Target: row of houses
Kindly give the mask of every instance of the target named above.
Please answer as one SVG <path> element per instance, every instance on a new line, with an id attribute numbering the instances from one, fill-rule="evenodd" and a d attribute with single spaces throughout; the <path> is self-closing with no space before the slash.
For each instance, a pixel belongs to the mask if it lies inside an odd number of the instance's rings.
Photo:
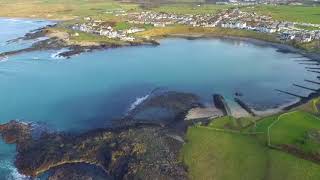
<path id="1" fill-rule="evenodd" d="M 241 29 L 266 33 L 276 33 L 281 40 L 287 41 L 294 40 L 302 42 L 308 42 L 319 39 L 319 31 L 312 31 L 299 28 L 299 26 L 305 26 L 320 27 L 320 24 L 312 24 L 292 22 L 282 22 L 273 20 L 270 16 L 259 15 L 253 12 L 241 12 L 238 8 L 228 9 L 217 14 L 201 14 L 196 15 L 168 13 L 146 11 L 140 12 L 128 13 L 127 18 L 127 22 L 131 24 L 140 26 L 143 25 L 152 25 L 155 27 L 163 27 L 178 24 L 186 25 L 196 27 L 218 27 L 236 29 Z M 73 25 L 73 29 L 85 32 L 97 34 L 111 38 L 116 38 L 134 41 L 134 37 L 130 35 L 145 30 L 142 28 L 132 28 L 125 30 L 117 30 L 113 29 L 112 25 L 102 21 L 94 21 L 88 18 L 86 23 Z"/>
<path id="2" fill-rule="evenodd" d="M 260 32 L 265 33 L 277 33 L 281 40 L 294 40 L 302 42 L 309 42 L 318 38 L 318 31 L 310 31 L 297 28 L 300 26 L 305 26 L 320 27 L 319 24 L 302 23 L 294 22 L 282 22 L 273 20 L 271 16 L 259 15 L 253 12 L 241 12 L 238 8 L 234 8 L 222 12 L 218 14 L 190 15 L 186 14 L 182 15 L 173 14 L 157 12 L 152 12 L 148 11 L 128 14 L 129 23 L 136 24 L 148 24 L 152 25 L 156 27 L 163 27 L 174 24 L 180 24 L 187 25 L 195 27 L 218 27 L 236 29 L 242 29 Z"/>
<path id="3" fill-rule="evenodd" d="M 194 26 L 202 26 L 213 27 L 212 22 L 212 20 L 214 16 L 212 14 L 200 15 L 190 15 L 186 14 L 182 15 L 165 13 L 157 12 L 146 11 L 144 12 L 136 13 L 132 13 L 128 15 L 129 23 L 136 24 L 148 24 L 152 25 L 156 27 L 163 27 L 174 24 L 180 24 Z"/>
<path id="4" fill-rule="evenodd" d="M 95 34 L 102 36 L 105 36 L 112 39 L 119 39 L 125 41 L 133 41 L 136 39 L 130 35 L 139 32 L 146 30 L 142 28 L 130 28 L 126 30 L 117 30 L 112 27 L 109 23 L 101 21 L 92 21 L 91 19 L 84 23 L 78 24 L 74 24 L 72 27 L 73 30 L 84 32 L 88 33 Z"/>
<path id="5" fill-rule="evenodd" d="M 282 22 L 273 20 L 272 17 L 264 16 L 260 16 L 253 12 L 252 13 L 246 12 L 242 12 L 238 9 L 234 9 L 219 14 L 219 23 L 216 25 L 224 28 L 241 29 L 256 31 L 264 33 L 277 33 L 280 39 L 286 41 L 294 40 L 301 42 L 310 42 L 314 40 L 318 40 L 320 35 L 320 30 L 307 30 L 299 28 L 299 26 L 305 26 L 320 27 L 320 25 L 316 24 L 292 22 L 285 22 L 287 21 Z"/>

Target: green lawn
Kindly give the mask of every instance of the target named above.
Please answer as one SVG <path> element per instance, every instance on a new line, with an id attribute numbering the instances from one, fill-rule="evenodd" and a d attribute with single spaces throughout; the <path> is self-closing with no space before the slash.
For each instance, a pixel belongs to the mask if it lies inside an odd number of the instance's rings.
<path id="1" fill-rule="evenodd" d="M 298 6 L 280 5 L 276 6 L 272 5 L 259 5 L 261 6 L 256 6 L 253 8 L 244 8 L 243 10 L 249 11 L 252 12 L 256 12 L 259 14 L 270 15 L 275 19 L 279 20 L 283 20 L 297 22 L 304 22 L 311 23 L 320 24 L 320 6 L 314 6 L 316 7 L 310 6 Z"/>

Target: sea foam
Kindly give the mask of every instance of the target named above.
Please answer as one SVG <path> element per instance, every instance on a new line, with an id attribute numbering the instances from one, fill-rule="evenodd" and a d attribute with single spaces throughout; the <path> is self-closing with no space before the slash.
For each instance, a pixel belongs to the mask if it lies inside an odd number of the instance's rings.
<path id="1" fill-rule="evenodd" d="M 137 99 L 133 102 L 128 110 L 131 111 L 135 109 L 136 107 L 147 99 L 149 99 L 147 98 L 151 95 L 148 94 L 146 95 L 145 96 L 136 98 Z"/>
<path id="2" fill-rule="evenodd" d="M 0 168 L 9 171 L 9 173 L 6 177 L 7 180 L 31 180 L 31 177 L 23 175 L 18 172 L 17 168 L 15 168 L 13 164 L 9 161 L 0 161 Z"/>
<path id="3" fill-rule="evenodd" d="M 51 58 L 54 59 L 67 59 L 64 57 L 59 55 L 62 53 L 68 51 L 68 49 L 63 49 L 55 53 L 51 54 Z"/>

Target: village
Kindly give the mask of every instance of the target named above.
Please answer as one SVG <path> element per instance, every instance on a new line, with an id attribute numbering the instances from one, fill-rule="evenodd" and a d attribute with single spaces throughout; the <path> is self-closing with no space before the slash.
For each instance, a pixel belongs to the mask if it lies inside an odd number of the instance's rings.
<path id="1" fill-rule="evenodd" d="M 237 8 L 233 8 L 216 14 L 195 14 L 173 14 L 158 12 L 148 11 L 125 13 L 119 14 L 122 16 L 128 21 L 125 22 L 131 25 L 129 29 L 121 30 L 115 29 L 110 23 L 99 20 L 93 20 L 89 17 L 85 17 L 85 22 L 80 24 L 76 24 L 71 28 L 74 30 L 90 33 L 92 33 L 114 39 L 119 39 L 123 41 L 135 41 L 134 33 L 145 31 L 144 25 L 156 27 L 165 27 L 175 25 L 182 25 L 194 27 L 199 27 L 212 28 L 216 27 L 234 29 L 239 29 L 264 33 L 276 34 L 278 38 L 283 41 L 295 41 L 305 43 L 315 40 L 320 40 L 320 24 L 301 23 L 295 22 L 277 21 L 272 19 L 272 17 L 268 16 L 259 15 L 253 12 L 244 12 Z M 306 27 L 308 28 L 301 28 Z"/>
<path id="2" fill-rule="evenodd" d="M 140 28 L 132 28 L 124 30 L 116 30 L 109 22 L 105 22 L 100 20 L 93 20 L 89 17 L 87 17 L 83 19 L 87 22 L 81 24 L 77 23 L 71 27 L 73 28 L 71 29 L 78 31 L 95 34 L 102 36 L 105 36 L 111 39 L 118 39 L 122 41 L 134 41 L 135 39 L 136 38 L 131 35 L 138 32 L 144 31 L 146 29 Z M 79 36 L 78 32 L 77 34 L 76 32 L 75 36 Z"/>

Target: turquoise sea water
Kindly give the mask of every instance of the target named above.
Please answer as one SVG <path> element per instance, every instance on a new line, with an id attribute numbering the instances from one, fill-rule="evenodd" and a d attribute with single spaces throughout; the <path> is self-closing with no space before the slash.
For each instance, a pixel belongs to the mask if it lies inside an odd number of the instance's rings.
<path id="1" fill-rule="evenodd" d="M 317 74 L 309 72 L 297 60 L 306 58 L 296 54 L 278 52 L 274 47 L 260 46 L 243 41 L 216 39 L 187 40 L 183 39 L 166 39 L 161 41 L 161 45 L 157 47 L 151 47 L 147 46 L 122 48 L 83 54 L 67 59 L 60 59 L 53 56 L 58 51 L 49 51 L 26 53 L 10 57 L 6 61 L 0 62 L 0 124 L 13 119 L 40 123 L 55 130 L 77 131 L 110 125 L 110 121 L 121 117 L 139 97 L 143 97 L 156 88 L 196 93 L 201 97 L 204 103 L 211 104 L 212 93 L 219 93 L 231 100 L 235 92 L 240 92 L 244 94 L 244 100 L 257 108 L 270 108 L 294 101 L 295 98 L 277 92 L 273 89 L 287 90 L 302 95 L 307 95 L 311 92 L 291 85 L 294 83 L 314 88 L 318 87 L 303 80 L 316 80 Z M 6 41 L 23 35 L 27 32 L 45 25 L 51 22 L 11 19 L 0 19 L 0 52 L 16 49 L 30 45 L 30 42 L 22 42 L 7 44 Z M 0 140 L 0 179 L 22 178 L 11 165 L 14 154 L 14 146 L 5 145 Z"/>

